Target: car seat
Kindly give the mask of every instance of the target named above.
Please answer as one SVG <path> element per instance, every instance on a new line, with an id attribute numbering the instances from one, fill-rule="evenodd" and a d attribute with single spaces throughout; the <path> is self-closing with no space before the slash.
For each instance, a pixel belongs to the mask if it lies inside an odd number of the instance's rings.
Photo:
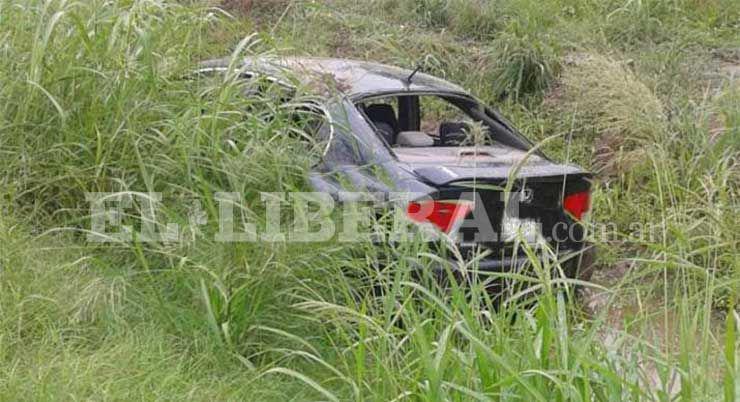
<path id="1" fill-rule="evenodd" d="M 366 107 L 365 112 L 367 116 L 372 122 L 389 145 L 394 145 L 396 141 L 396 137 L 399 131 L 399 123 L 394 110 L 392 106 L 388 104 L 371 104 Z"/>

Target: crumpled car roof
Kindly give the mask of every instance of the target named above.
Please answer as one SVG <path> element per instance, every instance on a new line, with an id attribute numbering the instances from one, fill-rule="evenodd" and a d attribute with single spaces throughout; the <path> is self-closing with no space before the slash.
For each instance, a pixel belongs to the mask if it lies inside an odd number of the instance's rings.
<path id="1" fill-rule="evenodd" d="M 289 76 L 290 80 L 298 80 L 302 85 L 321 93 L 336 91 L 352 97 L 369 96 L 389 92 L 411 91 L 430 92 L 438 91 L 443 92 L 465 93 L 463 88 L 443 80 L 421 72 L 416 73 L 410 85 L 406 81 L 412 70 L 371 62 L 347 59 L 308 57 L 261 56 L 244 58 L 242 64 L 236 66 L 243 71 L 259 73 L 279 78 Z M 201 69 L 221 69 L 229 66 L 230 58 L 208 60 L 200 64 Z"/>

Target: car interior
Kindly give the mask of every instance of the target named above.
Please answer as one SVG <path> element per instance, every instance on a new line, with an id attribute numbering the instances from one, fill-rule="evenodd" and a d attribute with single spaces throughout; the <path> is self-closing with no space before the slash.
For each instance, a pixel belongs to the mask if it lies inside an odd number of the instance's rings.
<path id="1" fill-rule="evenodd" d="M 481 106 L 468 100 L 438 95 L 400 95 L 374 99 L 358 104 L 358 108 L 363 112 L 380 137 L 392 148 L 403 147 L 452 147 L 474 145 L 491 145 L 490 126 L 482 126 L 483 135 L 476 140 L 472 129 L 482 120 L 475 117 L 475 108 Z"/>

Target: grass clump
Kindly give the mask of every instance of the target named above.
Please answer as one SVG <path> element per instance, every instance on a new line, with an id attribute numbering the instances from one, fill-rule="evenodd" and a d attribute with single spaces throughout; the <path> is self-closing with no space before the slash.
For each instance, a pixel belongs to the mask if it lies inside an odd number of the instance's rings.
<path id="1" fill-rule="evenodd" d="M 412 12 L 418 15 L 418 19 L 425 25 L 430 27 L 448 29 L 459 36 L 480 39 L 491 39 L 500 28 L 501 20 L 501 15 L 495 3 L 486 1 L 440 0 L 423 0 L 414 2 L 407 6 L 413 8 Z"/>
<path id="2" fill-rule="evenodd" d="M 547 34 L 531 35 L 527 33 L 522 34 L 515 32 L 503 32 L 492 44 L 489 57 L 492 63 L 488 76 L 492 86 L 492 94 L 499 99 L 510 97 L 515 101 L 527 95 L 537 94 L 549 88 L 560 71 L 559 48 Z"/>
<path id="3" fill-rule="evenodd" d="M 571 64 L 562 75 L 562 84 L 563 106 L 571 110 L 578 110 L 581 121 L 601 135 L 614 135 L 633 145 L 651 142 L 657 142 L 664 137 L 667 131 L 667 121 L 662 102 L 630 69 L 627 64 L 602 55 L 579 53 L 572 56 Z"/>
<path id="4" fill-rule="evenodd" d="M 488 59 L 489 63 L 487 76 L 492 86 L 492 95 L 497 99 L 508 97 L 515 101 L 530 95 L 539 95 L 550 87 L 560 72 L 562 45 L 556 38 L 553 28 L 557 21 L 556 16 L 560 11 L 559 6 L 551 2 L 535 5 L 530 2 L 510 1 L 502 5 L 505 24 L 492 41 L 488 50 Z"/>
<path id="5" fill-rule="evenodd" d="M 547 103 L 560 124 L 561 129 L 571 131 L 584 142 L 591 144 L 594 149 L 593 167 L 598 171 L 610 175 L 619 175 L 647 162 L 646 155 L 648 144 L 664 141 L 668 138 L 668 121 L 662 101 L 635 74 L 625 62 L 620 62 L 606 56 L 586 53 L 575 53 L 566 57 L 567 64 L 557 86 L 550 94 Z"/>

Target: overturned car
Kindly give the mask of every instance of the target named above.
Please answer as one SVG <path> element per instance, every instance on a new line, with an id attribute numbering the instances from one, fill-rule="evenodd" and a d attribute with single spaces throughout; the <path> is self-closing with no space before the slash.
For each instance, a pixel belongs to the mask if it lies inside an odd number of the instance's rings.
<path id="1" fill-rule="evenodd" d="M 313 127 L 312 135 L 327 146 L 310 175 L 309 181 L 316 191 L 331 195 L 338 202 L 347 201 L 348 194 L 359 191 L 375 194 L 412 194 L 411 199 L 390 199 L 401 204 L 410 221 L 432 228 L 454 242 L 463 255 L 484 254 L 476 263 L 477 271 L 498 272 L 516 270 L 527 262 L 521 243 L 545 244 L 550 257 L 555 256 L 567 277 L 589 279 L 593 250 L 586 240 L 581 220 L 590 208 L 590 174 L 579 167 L 555 162 L 546 156 L 496 111 L 482 103 L 458 86 L 424 73 L 375 63 L 340 59 L 287 57 L 277 58 L 254 57 L 236 61 L 225 59 L 206 61 L 196 74 L 236 73 L 241 80 L 263 80 L 290 89 L 297 80 L 326 95 L 321 103 L 313 106 L 322 120 Z"/>

